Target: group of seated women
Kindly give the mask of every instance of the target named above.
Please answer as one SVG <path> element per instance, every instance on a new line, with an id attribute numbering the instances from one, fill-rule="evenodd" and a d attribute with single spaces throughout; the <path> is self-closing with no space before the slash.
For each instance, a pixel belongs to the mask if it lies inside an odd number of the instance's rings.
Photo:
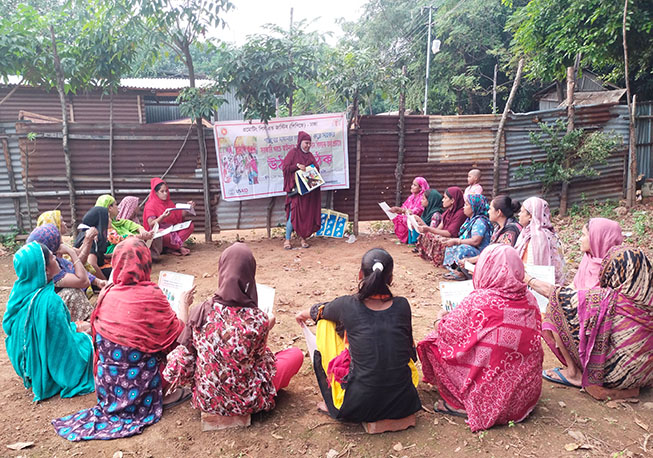
<path id="1" fill-rule="evenodd" d="M 398 214 L 393 220 L 396 235 L 402 243 L 415 243 L 414 251 L 436 266 L 444 266 L 449 270 L 443 277 L 449 280 L 463 280 L 472 278 L 464 263 L 475 264 L 482 251 L 491 244 L 505 244 L 515 247 L 524 263 L 535 265 L 554 266 L 556 283 L 564 282 L 565 270 L 562 247 L 553 227 L 548 202 L 538 197 L 527 198 L 522 204 L 505 195 L 500 195 L 489 201 L 482 194 L 482 187 L 477 183 L 481 173 L 473 169 L 468 176 L 468 186 L 465 191 L 455 186 L 447 188 L 443 195 L 429 186 L 427 180 L 422 177 L 415 177 L 411 187 L 411 194 L 401 207 L 390 208 Z M 417 229 L 409 229 L 408 219 L 413 214 Z"/>
<path id="2" fill-rule="evenodd" d="M 554 235 L 546 202 L 528 198 L 518 215 L 523 230 L 516 236 L 515 208 L 506 197 L 493 199 L 488 218 L 498 225 L 482 250 L 466 252 L 468 244 L 451 244 L 465 252 L 444 252 L 455 261 L 477 257 L 473 277 L 474 291 L 449 313 L 440 312 L 427 336 L 415 346 L 409 300 L 392 293 L 394 262 L 388 251 L 376 247 L 363 255 L 358 273 L 358 291 L 301 311 L 295 316 L 298 323 L 317 322 L 316 347 L 311 361 L 323 400 L 317 407 L 337 420 L 370 423 L 411 418 L 423 406 L 418 392 L 419 374 L 416 363 L 421 362 L 424 381 L 437 387 L 441 399 L 434 406 L 438 412 L 464 417 L 472 432 L 525 419 L 534 409 L 541 395 L 542 379 L 581 389 L 598 399 L 636 396 L 640 388 L 653 385 L 653 267 L 643 251 L 623 246 L 620 224 L 601 218 L 590 219 L 579 241 L 584 255 L 572 286 L 554 285 L 529 277 L 525 263 L 551 261 L 553 253 L 539 245 Z M 225 418 L 244 417 L 274 408 L 277 394 L 300 369 L 305 355 L 296 347 L 273 353 L 266 343 L 276 319 L 258 308 L 255 258 L 247 244 L 235 243 L 222 252 L 218 266 L 218 289 L 212 297 L 191 308 L 195 290 L 188 291 L 177 315 L 151 278 L 152 253 L 136 234 L 116 243 L 112 255 L 112 282 L 103 287 L 88 325 L 76 321 L 56 288 L 80 290 L 98 279 L 81 270 L 83 253 L 106 253 L 92 236 L 93 225 L 81 239 L 79 250 L 60 248 L 61 222 L 41 225 L 46 231 L 15 253 L 16 279 L 3 321 L 7 351 L 15 371 L 39 401 L 55 395 L 67 397 L 96 391 L 97 405 L 52 421 L 57 434 L 71 441 L 128 437 L 159 421 L 165 409 L 189 400 L 204 414 Z M 470 193 L 466 202 L 468 241 L 479 235 L 481 224 L 488 226 L 480 210 L 481 195 Z M 542 337 L 564 367 L 543 371 Z M 529 287 L 550 298 L 543 318 Z M 445 193 L 444 209 L 465 198 L 460 189 Z M 452 219 L 445 211 L 435 230 L 442 230 Z M 56 255 L 68 255 L 71 261 L 59 260 Z"/>

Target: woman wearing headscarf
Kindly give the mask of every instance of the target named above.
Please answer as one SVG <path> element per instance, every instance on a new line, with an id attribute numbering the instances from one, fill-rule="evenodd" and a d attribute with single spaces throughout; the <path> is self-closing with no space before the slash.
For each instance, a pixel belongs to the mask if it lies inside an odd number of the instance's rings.
<path id="1" fill-rule="evenodd" d="M 276 395 L 279 390 L 287 386 L 290 380 L 300 369 L 304 354 L 297 348 L 292 348 L 273 354 L 267 346 L 268 335 L 275 322 L 274 316 L 269 316 L 259 308 L 256 281 L 256 262 L 250 249 L 245 243 L 237 243 L 225 249 L 220 257 L 218 269 L 219 288 L 213 296 L 200 305 L 193 308 L 186 328 L 178 340 L 179 346 L 169 355 L 164 377 L 174 387 L 185 385 L 191 386 L 193 393 L 193 406 L 204 413 L 226 417 L 245 416 L 274 408 Z"/>
<path id="2" fill-rule="evenodd" d="M 390 210 L 398 215 L 392 221 L 394 225 L 396 235 L 402 243 L 415 243 L 419 234 L 415 231 L 409 231 L 407 219 L 409 215 L 421 216 L 425 208 L 422 204 L 422 199 L 426 191 L 431 188 L 425 178 L 421 177 L 416 177 L 413 181 L 410 188 L 411 194 L 404 202 L 401 207 L 391 207 Z"/>
<path id="3" fill-rule="evenodd" d="M 554 285 L 526 276 L 524 281 L 539 293 L 549 297 L 549 303 L 544 317 L 543 336 L 552 351 L 565 367 L 543 371 L 543 376 L 548 380 L 568 386 L 582 388 L 597 400 L 637 397 L 641 388 L 653 385 L 653 266 L 642 250 L 616 245 L 604 257 L 599 274 L 600 286 L 581 291 Z"/>
<path id="4" fill-rule="evenodd" d="M 172 211 L 177 206 L 172 202 L 167 184 L 161 178 L 152 178 L 150 183 L 151 189 L 148 199 L 144 207 L 143 216 L 143 225 L 147 231 L 152 231 L 155 225 L 158 224 L 159 229 L 164 229 L 173 225 L 183 222 L 184 218 L 189 212 L 185 210 Z M 182 244 L 187 240 L 194 231 L 194 225 L 192 222 L 188 228 L 166 234 L 162 238 L 162 248 L 163 252 L 168 252 L 175 255 L 188 255 L 191 251 Z M 196 204 L 192 201 L 187 202 L 193 210 Z"/>
<path id="5" fill-rule="evenodd" d="M 72 321 L 81 321 L 88 320 L 93 308 L 86 294 L 86 290 L 92 283 L 100 289 L 105 286 L 106 282 L 98 279 L 87 271 L 73 248 L 63 243 L 57 227 L 53 224 L 45 224 L 34 229 L 27 238 L 27 243 L 38 242 L 46 246 L 55 256 L 60 270 L 52 279 L 56 293 L 60 296 L 68 308 Z M 62 257 L 66 255 L 71 259 L 70 261 Z"/>
<path id="6" fill-rule="evenodd" d="M 320 188 L 315 189 L 307 194 L 301 195 L 296 193 L 295 173 L 299 170 L 305 171 L 307 166 L 312 165 L 319 171 L 319 165 L 310 151 L 311 143 L 311 137 L 307 132 L 299 131 L 297 145 L 288 152 L 283 161 L 282 166 L 284 181 L 284 192 L 288 193 L 285 203 L 286 217 L 286 234 L 284 242 L 284 250 L 293 248 L 290 241 L 293 229 L 300 238 L 301 248 L 309 248 L 306 239 L 319 230 L 321 225 L 321 195 Z"/>
<path id="7" fill-rule="evenodd" d="M 440 222 L 436 227 L 424 225 L 419 225 L 418 229 L 420 233 L 416 247 L 423 258 L 428 260 L 438 267 L 442 265 L 444 249 L 442 242 L 449 238 L 458 236 L 460 228 L 466 219 L 464 212 L 464 202 L 463 191 L 457 187 L 448 187 L 443 196 L 442 204 L 445 209 Z"/>
<path id="8" fill-rule="evenodd" d="M 536 300 L 524 283 L 524 265 L 515 249 L 507 245 L 492 245 L 481 253 L 473 278 L 474 289 L 451 313 L 441 312 L 435 323 L 435 328 L 417 347 L 425 382 L 436 385 L 442 400 L 434 406 L 438 411 L 468 418 L 466 422 L 474 432 L 497 425 L 524 420 L 534 408 L 540 396 L 542 384 L 540 373 L 543 361 L 543 352 L 541 342 L 541 316 Z"/>
<path id="9" fill-rule="evenodd" d="M 38 227 L 48 224 L 54 224 L 62 236 L 69 235 L 69 229 L 64 219 L 63 218 L 60 210 L 45 211 L 37 218 L 37 227 Z M 97 231 L 94 227 L 85 232 L 85 239 L 80 248 L 74 248 L 78 256 L 83 263 L 87 262 L 88 255 L 93 244 L 97 237 Z"/>
<path id="10" fill-rule="evenodd" d="M 82 259 L 82 262 L 86 262 L 93 271 L 94 275 L 102 280 L 107 280 L 111 272 L 111 264 L 105 259 L 106 249 L 108 245 L 107 237 L 109 224 L 109 214 L 107 208 L 100 206 L 95 206 L 88 211 L 84 216 L 81 223 L 78 227 L 78 233 L 74 245 L 76 248 L 80 248 L 83 244 L 86 238 L 86 231 L 95 229 L 97 232 L 97 239 L 92 243 L 87 260 Z"/>
<path id="11" fill-rule="evenodd" d="M 129 236 L 135 236 L 143 240 L 148 240 L 152 238 L 153 234 L 147 231 L 140 225 L 128 219 L 119 219 L 119 208 L 116 204 L 116 199 L 112 196 L 107 194 L 99 197 L 96 202 L 96 206 L 106 207 L 108 211 L 111 222 L 111 227 L 109 228 L 107 237 L 108 243 L 106 254 L 112 254 L 116 245 Z"/>
<path id="12" fill-rule="evenodd" d="M 442 220 L 443 204 L 443 196 L 435 189 L 431 188 L 426 190 L 422 197 L 421 204 L 424 209 L 421 215 L 416 217 L 418 224 L 437 228 Z"/>
<path id="13" fill-rule="evenodd" d="M 186 295 L 177 317 L 162 291 L 150 280 L 151 264 L 150 252 L 143 241 L 132 237 L 127 239 L 115 248 L 113 282 L 101 294 L 91 319 L 92 335 L 95 342 L 95 379 L 98 404 L 94 407 L 51 421 L 58 435 L 72 441 L 99 439 L 111 439 L 130 436 L 141 433 L 145 427 L 160 421 L 164 404 L 163 381 L 161 377 L 161 371 L 165 364 L 165 356 L 176 344 L 176 340 L 184 328 L 188 305 L 192 300 L 192 291 Z"/>
<path id="14" fill-rule="evenodd" d="M 67 308 L 61 298 L 55 293 L 52 278 L 60 271 L 56 259 L 47 247 L 36 242 L 30 242 L 19 250 L 14 256 L 14 267 L 17 277 L 10 294 L 3 320 L 3 329 L 6 335 L 5 344 L 9 358 L 16 372 L 23 380 L 24 386 L 32 389 L 35 401 L 43 400 L 58 394 L 63 398 L 92 392 L 94 388 L 92 368 L 93 350 L 92 340 L 89 335 L 78 331 L 84 328 L 72 322 Z"/>
<path id="15" fill-rule="evenodd" d="M 516 242 L 515 246 L 525 264 L 545 266 L 554 266 L 556 284 L 563 284 L 565 276 L 564 258 L 561 252 L 562 247 L 553 227 L 549 205 L 545 200 L 537 197 L 530 197 L 523 202 L 519 215 L 519 223 L 523 228 Z"/>
<path id="16" fill-rule="evenodd" d="M 130 220 L 138 224 L 139 222 L 136 215 L 137 209 L 138 211 L 139 198 L 134 196 L 125 196 L 121 201 L 118 206 L 118 213 L 115 220 Z"/>
<path id="17" fill-rule="evenodd" d="M 357 294 L 339 297 L 328 303 L 316 304 L 311 309 L 300 312 L 295 317 L 300 325 L 311 319 L 317 323 L 316 349 L 313 356 L 313 365 L 324 402 L 318 405 L 318 409 L 326 411 L 335 419 L 353 422 L 372 422 L 405 419 L 421 409 L 421 402 L 416 389 L 419 379 L 414 363 L 416 359 L 410 306 L 406 298 L 393 296 L 390 288 L 393 278 L 394 261 L 388 252 L 377 247 L 368 251 L 362 258 L 358 276 L 359 284 Z"/>
<path id="18" fill-rule="evenodd" d="M 465 258 L 477 256 L 489 245 L 491 237 L 493 231 L 493 227 L 488 217 L 488 204 L 487 200 L 483 195 L 477 194 L 469 194 L 466 199 L 464 210 L 467 219 L 460 230 L 459 237 L 455 238 L 450 238 L 442 243 L 448 248 L 445 249 L 443 265 L 451 271 L 444 277 L 453 280 L 460 280 L 465 279 L 459 268 L 459 263 L 463 263 Z"/>
<path id="19" fill-rule="evenodd" d="M 599 276 L 602 260 L 610 249 L 623 243 L 623 235 L 619 223 L 605 218 L 592 218 L 582 229 L 582 235 L 580 239 L 580 250 L 584 253 L 573 282 L 574 289 L 579 290 L 588 290 L 599 286 Z"/>

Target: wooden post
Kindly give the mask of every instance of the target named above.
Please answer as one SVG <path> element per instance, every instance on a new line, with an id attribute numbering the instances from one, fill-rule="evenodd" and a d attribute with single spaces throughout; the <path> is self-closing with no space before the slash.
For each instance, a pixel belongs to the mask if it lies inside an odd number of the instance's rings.
<path id="1" fill-rule="evenodd" d="M 2 143 L 5 161 L 6 163 L 9 182 L 11 191 L 13 192 L 17 192 L 17 188 L 10 154 L 8 146 L 8 142 L 6 138 L 2 138 Z M 17 228 L 21 231 L 23 230 L 23 225 L 20 206 L 20 198 L 14 196 L 13 201 L 14 211 L 16 219 Z"/>
<path id="2" fill-rule="evenodd" d="M 358 236 L 359 232 L 359 218 L 360 196 L 360 181 L 361 159 L 361 142 L 360 127 L 356 127 L 356 162 L 355 185 L 354 208 L 354 218 L 353 231 L 355 236 Z"/>
<path id="3" fill-rule="evenodd" d="M 110 97 L 110 101 L 109 126 L 109 179 L 110 183 L 111 195 L 115 198 L 114 176 L 113 165 L 113 92 L 111 92 Z"/>
<path id="4" fill-rule="evenodd" d="M 395 198 L 395 206 L 401 206 L 401 184 L 403 176 L 405 151 L 405 90 L 404 79 L 406 75 L 406 66 L 402 66 L 402 80 L 399 103 L 398 137 L 398 157 L 395 172 L 396 187 Z"/>
<path id="5" fill-rule="evenodd" d="M 499 160 L 500 144 L 508 114 L 510 111 L 511 106 L 518 88 L 522 74 L 524 63 L 524 57 L 519 60 L 517 71 L 510 94 L 503 112 L 498 128 L 494 143 L 493 154 L 493 197 L 497 197 L 499 190 L 499 181 L 500 177 Z"/>
<path id="6" fill-rule="evenodd" d="M 624 58 L 624 77 L 626 85 L 627 95 L 627 100 L 629 111 L 629 153 L 628 155 L 629 161 L 626 199 L 628 208 L 635 205 L 636 193 L 637 163 L 636 144 L 635 121 L 635 96 L 631 96 L 631 92 L 629 78 L 629 68 L 627 38 L 627 24 L 628 6 L 629 0 L 624 0 L 624 7 L 622 27 Z"/>
<path id="7" fill-rule="evenodd" d="M 238 215 L 237 218 L 236 229 L 240 229 L 240 225 L 242 212 L 242 201 L 239 201 Z"/>
<path id="8" fill-rule="evenodd" d="M 275 203 L 275 197 L 271 197 L 269 203 L 267 207 L 267 216 L 266 221 L 267 237 L 271 239 L 271 219 L 273 210 Z"/>
<path id="9" fill-rule="evenodd" d="M 24 179 L 25 196 L 27 208 L 28 224 L 30 231 L 33 229 L 32 221 L 31 206 L 30 199 L 30 195 L 28 187 L 29 179 L 29 147 L 26 143 L 25 148 Z"/>
<path id="10" fill-rule="evenodd" d="M 69 130 L 64 87 L 64 77 L 57 49 L 55 33 L 52 24 L 49 28 L 56 76 L 56 85 L 60 101 L 62 113 L 62 145 L 64 156 L 67 183 L 68 187 L 71 216 L 71 222 L 73 231 L 73 235 L 77 235 L 77 216 L 75 194 L 75 188 L 73 180 L 71 156 L 68 143 L 68 134 Z"/>
<path id="11" fill-rule="evenodd" d="M 567 105 L 567 131 L 568 133 L 574 130 L 575 126 L 575 108 L 574 104 L 575 78 L 576 70 L 574 66 L 567 67 L 567 97 L 566 101 Z M 560 216 L 567 216 L 569 181 L 563 181 L 561 185 L 560 206 Z M 568 167 L 570 166 L 570 161 L 567 157 L 564 164 Z"/>

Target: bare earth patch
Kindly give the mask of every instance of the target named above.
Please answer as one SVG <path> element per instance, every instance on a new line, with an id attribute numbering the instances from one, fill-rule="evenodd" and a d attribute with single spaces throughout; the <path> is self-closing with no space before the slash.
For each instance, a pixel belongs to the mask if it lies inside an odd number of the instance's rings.
<path id="1" fill-rule="evenodd" d="M 597 402 L 578 390 L 544 382 L 541 398 L 533 414 L 523 423 L 494 428 L 474 435 L 460 418 L 431 413 L 437 392 L 422 382 L 418 391 L 427 410 L 419 413 L 416 427 L 402 432 L 370 436 L 364 433 L 360 424 L 340 424 L 315 409 L 321 399 L 308 357 L 288 388 L 279 395 L 277 406 L 272 412 L 254 415 L 251 428 L 203 433 L 200 429 L 199 413 L 188 404 L 176 407 L 141 435 L 126 439 L 70 443 L 56 435 L 49 420 L 96 404 L 94 394 L 64 400 L 55 398 L 36 404 L 14 371 L 4 349 L 0 353 L 0 456 L 115 456 L 159 457 L 196 456 L 234 457 L 336 456 L 345 457 L 520 456 L 554 457 L 561 456 L 653 456 L 653 391 L 644 390 L 637 402 Z M 311 249 L 282 250 L 282 238 L 267 239 L 262 231 L 240 231 L 238 235 L 249 243 L 257 259 L 257 281 L 277 288 L 275 307 L 277 323 L 270 336 L 269 345 L 274 351 L 293 346 L 305 347 L 301 331 L 293 318 L 296 312 L 313 304 L 355 291 L 361 255 L 372 247 L 384 247 L 395 258 L 393 293 L 409 298 L 413 310 L 413 328 L 416 341 L 424 337 L 431 327 L 440 302 L 437 286 L 444 270 L 435 268 L 395 242 L 396 238 L 390 234 L 362 234 L 354 244 L 332 239 L 311 239 Z M 163 269 L 196 275 L 198 302 L 211 295 L 217 284 L 216 271 L 219 254 L 236 239 L 236 232 L 220 233 L 218 243 L 194 245 L 190 256 L 181 258 L 169 256 L 154 266 L 154 278 Z M 0 257 L 0 312 L 3 313 L 15 277 L 10 254 Z M 578 221 L 558 222 L 570 232 L 562 236 L 574 244 L 579 234 Z M 5 447 L 16 442 L 35 442 L 31 448 L 15 451 Z M 546 348 L 544 368 L 555 367 L 559 363 Z"/>

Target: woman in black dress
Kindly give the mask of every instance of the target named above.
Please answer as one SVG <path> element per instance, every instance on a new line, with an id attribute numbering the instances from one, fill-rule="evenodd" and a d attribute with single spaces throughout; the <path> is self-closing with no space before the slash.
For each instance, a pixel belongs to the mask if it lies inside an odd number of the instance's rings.
<path id="1" fill-rule="evenodd" d="M 384 249 L 376 248 L 369 251 L 363 256 L 359 277 L 359 292 L 355 295 L 343 296 L 324 304 L 317 304 L 310 309 L 299 313 L 296 318 L 299 323 L 304 323 L 310 318 L 317 322 L 317 350 L 314 355 L 313 364 L 325 405 L 318 406 L 336 419 L 353 422 L 374 422 L 387 419 L 401 419 L 407 417 L 421 409 L 421 403 L 416 388 L 418 376 L 414 363 L 416 356 L 412 332 L 410 304 L 404 297 L 393 297 L 389 287 L 392 281 L 393 259 Z"/>

